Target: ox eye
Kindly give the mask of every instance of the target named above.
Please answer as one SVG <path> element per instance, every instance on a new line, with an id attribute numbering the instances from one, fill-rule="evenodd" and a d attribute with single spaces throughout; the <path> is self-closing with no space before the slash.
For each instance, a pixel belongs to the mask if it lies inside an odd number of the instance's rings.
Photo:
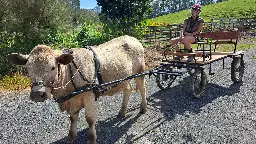
<path id="1" fill-rule="evenodd" d="M 55 70 L 55 67 L 52 67 L 51 69 L 52 71 Z"/>

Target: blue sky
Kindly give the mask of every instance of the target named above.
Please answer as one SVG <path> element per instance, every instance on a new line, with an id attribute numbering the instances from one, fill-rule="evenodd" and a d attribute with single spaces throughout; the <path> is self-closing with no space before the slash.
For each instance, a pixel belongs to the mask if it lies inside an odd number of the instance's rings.
<path id="1" fill-rule="evenodd" d="M 96 0 L 80 0 L 80 7 L 83 8 L 87 9 L 91 9 L 97 6 L 97 4 Z"/>
<path id="2" fill-rule="evenodd" d="M 80 6 L 81 8 L 90 9 L 94 8 L 98 5 L 97 4 L 96 0 L 80 0 Z M 213 0 L 215 1 L 217 0 Z"/>

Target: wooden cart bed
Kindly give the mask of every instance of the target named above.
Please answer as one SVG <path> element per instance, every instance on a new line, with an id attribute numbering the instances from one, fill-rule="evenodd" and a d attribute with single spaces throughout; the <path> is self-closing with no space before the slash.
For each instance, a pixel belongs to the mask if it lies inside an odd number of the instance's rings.
<path id="1" fill-rule="evenodd" d="M 167 61 L 172 62 L 176 62 L 187 63 L 187 56 L 195 56 L 196 64 L 203 65 L 211 63 L 215 61 L 217 61 L 221 59 L 235 55 L 239 55 L 244 53 L 244 51 L 237 51 L 236 53 L 230 52 L 211 52 L 211 60 L 210 57 L 210 53 L 209 51 L 205 51 L 204 54 L 208 54 L 208 57 L 205 57 L 205 60 L 203 60 L 203 52 L 201 51 L 196 52 L 192 53 L 181 53 L 177 52 L 163 51 L 158 51 L 162 54 L 168 55 L 171 56 L 184 56 L 184 58 L 180 60 L 176 60 L 170 59 Z"/>

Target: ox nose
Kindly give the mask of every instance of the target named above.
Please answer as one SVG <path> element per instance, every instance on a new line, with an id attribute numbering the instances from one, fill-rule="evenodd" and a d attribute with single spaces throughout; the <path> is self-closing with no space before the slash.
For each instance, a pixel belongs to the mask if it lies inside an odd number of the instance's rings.
<path id="1" fill-rule="evenodd" d="M 38 102 L 42 102 L 46 100 L 47 99 L 47 95 L 46 92 L 36 91 L 38 92 L 31 92 L 30 95 L 30 99 L 33 101 Z"/>

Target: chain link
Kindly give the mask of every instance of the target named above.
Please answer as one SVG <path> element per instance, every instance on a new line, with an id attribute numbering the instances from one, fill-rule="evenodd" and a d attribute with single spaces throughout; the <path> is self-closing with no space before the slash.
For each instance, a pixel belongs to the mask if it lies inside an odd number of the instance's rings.
<path id="1" fill-rule="evenodd" d="M 74 74 L 68 82 L 63 86 L 58 87 L 54 87 L 53 90 L 63 89 L 67 87 L 67 86 L 72 80 L 73 78 L 74 80 L 75 75 L 79 72 L 79 68 L 82 66 L 78 67 L 78 68 Z M 59 82 L 59 81 L 58 80 L 58 82 Z"/>

